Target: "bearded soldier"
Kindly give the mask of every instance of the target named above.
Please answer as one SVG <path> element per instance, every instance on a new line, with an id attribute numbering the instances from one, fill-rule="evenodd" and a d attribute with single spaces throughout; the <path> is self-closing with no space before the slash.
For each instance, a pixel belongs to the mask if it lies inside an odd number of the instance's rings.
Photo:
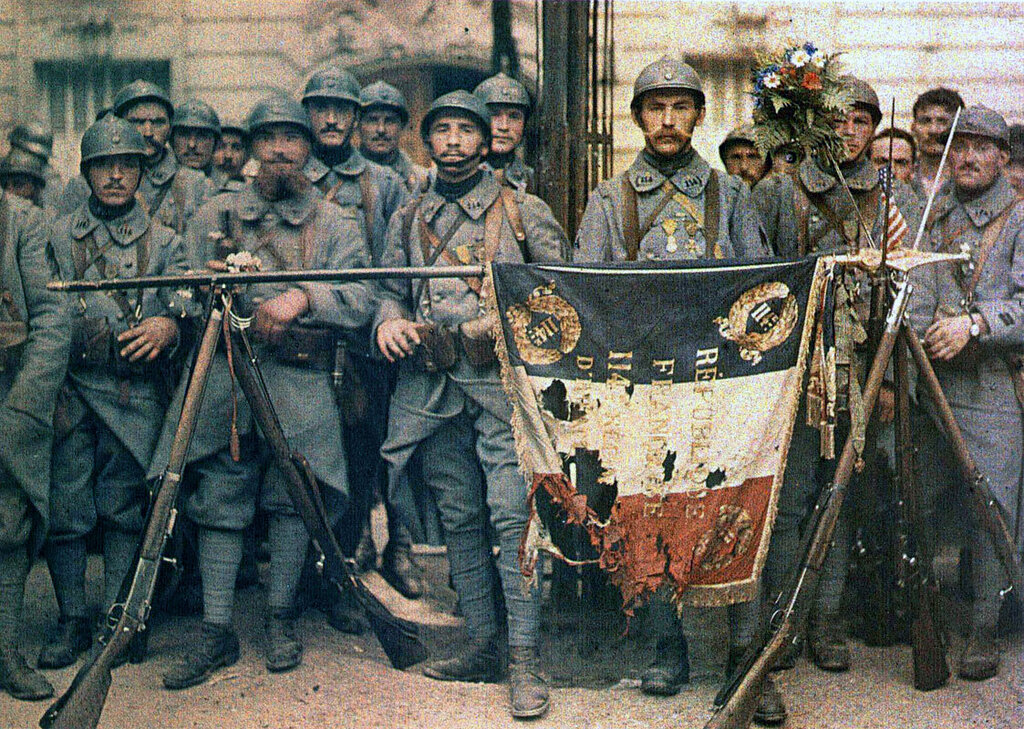
<path id="1" fill-rule="evenodd" d="M 48 280 L 58 275 L 43 216 L 37 208 L 5 191 L 0 191 L 0 382 L 0 572 L 0 689 L 17 699 L 36 700 L 53 696 L 53 687 L 42 676 L 29 668 L 19 649 L 20 637 L 23 633 L 22 614 L 26 581 L 32 560 L 46 532 L 49 517 L 50 455 L 54 400 L 66 369 L 69 341 L 68 312 L 60 295 L 46 290 Z"/>
<path id="2" fill-rule="evenodd" d="M 211 193 L 210 184 L 201 172 L 181 166 L 167 145 L 174 116 L 174 107 L 163 89 L 149 82 L 137 80 L 119 90 L 113 101 L 112 113 L 130 122 L 142 136 L 147 146 L 143 175 L 138 192 L 143 211 L 153 219 L 181 234 L 190 218 Z M 70 180 L 58 207 L 58 214 L 67 215 L 88 199 L 90 192 L 86 180 L 81 176 Z"/>
<path id="3" fill-rule="evenodd" d="M 526 592 L 518 566 L 518 544 L 527 521 L 527 483 L 518 469 L 510 423 L 511 409 L 500 383 L 489 318 L 484 315 L 480 280 L 455 278 L 416 283 L 392 281 L 381 286 L 375 333 L 379 349 L 390 361 L 401 361 L 396 389 L 392 398 L 388 434 L 382 452 L 390 468 L 389 488 L 401 486 L 400 476 L 415 451 L 420 453 L 424 481 L 435 493 L 445 533 L 452 578 L 471 639 L 469 649 L 456 657 L 427 664 L 424 674 L 438 680 L 495 681 L 500 673 L 497 621 L 485 514 L 488 508 L 501 550 L 497 561 L 508 617 L 511 714 L 520 718 L 542 715 L 548 706 L 548 689 L 538 667 L 539 589 Z M 491 126 L 488 109 L 479 98 L 461 90 L 436 98 L 421 124 L 421 134 L 438 171 L 428 190 L 391 218 L 383 264 L 389 266 L 446 266 L 493 261 L 557 261 L 563 257 L 565 237 L 548 208 L 540 199 L 502 186 L 492 173 L 479 167 L 488 149 Z"/>
<path id="4" fill-rule="evenodd" d="M 50 529 L 45 550 L 60 614 L 58 630 L 39 655 L 39 667 L 58 668 L 70 665 L 92 640 L 85 592 L 86 536 L 98 523 L 103 529 L 104 578 L 103 607 L 110 608 L 130 567 L 142 526 L 147 499 L 145 476 L 167 405 L 161 386 L 168 357 L 176 347 L 180 330 L 176 321 L 186 314 L 184 303 L 166 290 L 141 289 L 130 292 L 85 292 L 73 298 L 71 359 L 55 421 L 57 431 L 52 463 L 53 482 L 50 506 Z M 92 191 L 88 200 L 56 222 L 51 238 L 64 279 L 88 280 L 181 273 L 188 268 L 184 248 L 174 232 L 151 219 L 136 199 L 148 146 L 132 125 L 116 117 L 107 117 L 88 128 L 81 142 L 81 173 Z"/>
<path id="5" fill-rule="evenodd" d="M 221 124 L 221 135 L 214 152 L 214 168 L 211 180 L 215 188 L 219 191 L 223 191 L 242 186 L 246 182 L 243 170 L 250 157 L 248 133 L 244 126 L 237 122 L 229 121 Z"/>
<path id="6" fill-rule="evenodd" d="M 379 262 L 388 221 L 405 199 L 405 191 L 398 176 L 388 168 L 368 161 L 351 143 L 351 135 L 360 117 L 360 88 L 354 77 L 343 69 L 331 67 L 314 74 L 306 85 L 302 100 L 309 113 L 316 143 L 304 171 L 322 193 L 347 216 L 357 220 L 373 261 Z M 379 452 L 387 420 L 386 407 L 394 372 L 372 360 L 365 346 L 366 338 L 355 339 L 349 351 L 354 372 L 366 394 L 367 410 L 360 418 L 349 412 L 352 427 L 346 432 L 351 463 L 352 499 L 340 538 L 345 551 L 354 552 L 363 567 L 373 567 L 377 557 L 370 532 L 369 518 L 375 494 L 384 477 L 382 462 L 365 454 Z M 398 519 L 389 500 L 385 498 L 389 519 L 389 541 L 383 556 L 382 574 L 406 597 L 418 597 L 422 590 L 411 555 L 411 533 Z M 351 624 L 351 610 L 334 602 L 330 607 L 332 623 L 345 630 Z"/>
<path id="7" fill-rule="evenodd" d="M 770 243 L 781 256 L 794 257 L 820 252 L 841 252 L 868 246 L 870 241 L 880 246 L 885 239 L 886 203 L 878 172 L 868 157 L 870 142 L 882 117 L 876 92 L 865 82 L 849 75 L 843 79 L 852 94 L 853 106 L 835 126 L 847 150 L 845 159 L 838 161 L 838 173 L 831 163 L 817 157 L 804 159 L 791 174 L 770 176 L 756 186 L 752 195 Z M 800 530 L 821 480 L 829 480 L 835 462 L 821 460 L 819 433 L 806 424 L 806 413 L 801 408 L 793 432 L 785 477 L 764 572 L 769 595 L 776 595 L 783 589 L 786 576 L 799 558 Z M 835 543 L 823 566 L 810 621 L 809 640 L 812 660 L 822 670 L 843 671 L 849 669 L 850 658 L 840 606 L 847 575 L 852 534 L 852 498 L 845 504 L 836 528 Z M 899 210 L 911 231 L 916 228 L 921 216 L 921 203 L 908 186 L 894 180 L 890 205 Z M 883 424 L 892 420 L 893 390 L 887 384 L 880 393 L 878 410 Z M 847 363 L 838 363 L 853 379 L 861 368 L 866 372 L 862 349 Z M 863 286 L 860 300 L 854 302 L 864 319 L 867 287 Z M 859 325 L 850 337 L 859 345 L 864 345 L 864 330 Z"/>
<path id="8" fill-rule="evenodd" d="M 936 202 L 928 226 L 933 251 L 970 254 L 969 263 L 926 266 L 916 274 L 910 313 L 968 446 L 982 473 L 987 477 L 999 508 L 1006 517 L 1010 532 L 1018 534 L 1017 551 L 1022 552 L 1021 531 L 1022 424 L 1019 358 L 1024 351 L 1024 208 L 1002 170 L 1009 154 L 1009 131 L 1001 114 L 980 105 L 963 111 L 949 150 L 950 186 Z M 973 514 L 967 518 L 974 594 L 970 635 L 958 669 L 962 679 L 983 680 L 997 675 L 1000 659 L 996 636 L 1005 579 L 990 538 Z M 932 457 L 924 460 L 926 484 L 939 484 L 933 496 L 937 499 L 957 469 L 935 427 L 922 428 Z M 925 401 L 927 411 L 934 413 L 930 398 Z"/>
<path id="9" fill-rule="evenodd" d="M 691 145 L 692 135 L 704 117 L 705 98 L 699 76 L 689 65 L 666 57 L 644 68 L 636 79 L 631 107 L 633 118 L 645 137 L 645 148 L 626 172 L 600 184 L 590 196 L 576 241 L 575 262 L 589 262 L 633 260 L 689 260 L 707 258 L 768 256 L 759 235 L 756 212 L 750 203 L 749 190 L 740 178 L 711 169 Z M 643 674 L 641 688 L 645 694 L 675 695 L 689 679 L 688 642 L 668 600 L 659 595 L 652 603 L 652 623 L 658 635 L 656 660 Z M 730 632 L 729 671 L 756 637 L 760 618 L 760 600 L 729 607 Z M 761 721 L 781 722 L 786 716 L 782 700 L 769 677 L 761 696 L 756 717 Z"/>
<path id="10" fill-rule="evenodd" d="M 534 170 L 523 162 L 520 150 L 526 124 L 532 108 L 529 93 L 523 84 L 502 72 L 481 82 L 472 92 L 486 104 L 491 114 L 491 147 L 483 165 L 493 171 L 502 183 L 524 192 L 534 188 Z"/>
<path id="11" fill-rule="evenodd" d="M 42 189 L 37 205 L 45 209 L 56 210 L 65 186 L 64 180 L 49 162 L 53 146 L 53 136 L 49 129 L 40 123 L 33 121 L 16 125 L 7 137 L 12 150 L 17 149 L 28 153 L 41 163 L 45 184 Z"/>
<path id="12" fill-rule="evenodd" d="M 235 583 L 243 548 L 243 531 L 252 520 L 258 502 L 269 514 L 270 561 L 266 626 L 266 666 L 269 671 L 286 671 L 300 665 L 303 647 L 295 631 L 294 598 L 308 542 L 305 526 L 290 500 L 281 472 L 272 464 L 259 482 L 259 467 L 263 445 L 257 440 L 246 405 L 238 402 L 236 416 L 224 417 L 234 409 L 227 356 L 223 351 L 216 355 L 189 454 L 199 485 L 186 499 L 185 512 L 199 527 L 199 554 L 204 610 L 200 633 L 183 659 L 163 676 L 167 689 L 183 689 L 206 681 L 216 669 L 236 662 L 240 646 L 231 625 Z M 274 96 L 255 105 L 248 120 L 254 154 L 261 164 L 258 176 L 238 192 L 218 195 L 201 209 L 189 226 L 187 241 L 192 265 L 220 267 L 226 241 L 234 250 L 249 252 L 261 260 L 263 270 L 285 270 L 366 267 L 370 261 L 358 219 L 324 200 L 302 172 L 314 139 L 304 107 L 286 96 Z M 330 508 L 344 501 L 347 490 L 346 465 L 342 428 L 332 389 L 336 327 L 351 329 L 366 325 L 371 313 L 371 296 L 365 283 L 353 282 L 335 286 L 323 284 L 271 284 L 251 286 L 237 304 L 255 308 L 253 330 L 269 392 L 291 446 L 307 457 Z M 180 389 L 153 466 L 158 471 L 180 406 Z"/>
<path id="13" fill-rule="evenodd" d="M 358 127 L 361 153 L 370 161 L 392 169 L 402 181 L 408 193 L 420 192 L 427 182 L 427 169 L 414 163 L 407 153 L 399 147 L 400 136 L 409 123 L 409 113 L 405 97 L 400 90 L 384 81 L 379 80 L 362 88 L 360 95 L 361 111 L 358 122 Z"/>

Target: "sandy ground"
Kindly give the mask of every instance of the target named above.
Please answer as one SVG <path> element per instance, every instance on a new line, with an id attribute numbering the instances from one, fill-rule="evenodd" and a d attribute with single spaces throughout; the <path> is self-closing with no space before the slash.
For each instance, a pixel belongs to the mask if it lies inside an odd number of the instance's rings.
<path id="1" fill-rule="evenodd" d="M 262 667 L 262 588 L 256 587 L 238 593 L 237 621 L 243 654 L 237 665 L 221 671 L 208 684 L 178 693 L 163 690 L 159 675 L 188 649 L 187 637 L 198 628 L 197 618 L 165 618 L 154 627 L 149 660 L 140 665 L 127 665 L 117 670 L 100 726 L 105 728 L 154 727 L 165 729 L 241 727 L 466 728 L 523 726 L 508 718 L 506 686 L 441 683 L 425 679 L 415 667 L 402 673 L 391 669 L 372 635 L 348 636 L 332 630 L 317 611 L 307 612 L 299 624 L 306 648 L 304 664 L 292 673 L 271 675 Z M 652 655 L 638 618 L 627 635 L 622 621 L 616 613 L 598 613 L 588 636 L 571 619 L 546 617 L 543 660 L 554 685 L 550 714 L 530 726 L 549 728 L 613 729 L 702 727 L 710 715 L 711 701 L 721 679 L 725 639 L 723 610 L 689 614 L 694 681 L 675 698 L 652 698 L 640 694 L 638 677 Z M 1018 634 L 1004 648 L 1004 668 L 997 678 L 977 684 L 953 678 L 945 688 L 929 693 L 916 692 L 911 685 L 911 655 L 908 647 L 872 648 L 853 642 L 854 669 L 846 674 L 826 674 L 801 658 L 796 669 L 778 675 L 791 714 L 786 726 L 795 729 L 877 728 L 952 729 L 976 727 L 1015 729 L 1024 726 L 1024 637 Z M 461 622 L 449 615 L 454 596 L 445 586 L 445 559 L 438 555 L 418 557 L 428 573 L 432 591 L 422 600 L 411 603 L 392 593 L 397 605 L 423 624 L 423 636 L 434 656 L 453 653 L 463 636 Z M 32 660 L 56 614 L 45 566 L 37 564 L 31 576 L 29 609 L 24 644 Z M 0 729 L 34 727 L 48 703 L 18 703 L 5 694 L 0 695 Z M 59 693 L 70 684 L 75 668 L 47 674 Z M 92 558 L 90 588 L 97 598 L 99 561 Z M 959 633 L 962 612 L 949 605 L 951 628 Z M 955 659 L 963 645 L 957 634 L 950 655 Z"/>

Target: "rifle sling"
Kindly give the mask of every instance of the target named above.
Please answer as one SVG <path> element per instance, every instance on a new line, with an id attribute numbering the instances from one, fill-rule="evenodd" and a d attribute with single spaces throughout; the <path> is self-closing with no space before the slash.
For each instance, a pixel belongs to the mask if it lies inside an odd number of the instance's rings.
<path id="1" fill-rule="evenodd" d="M 95 241 L 95 229 L 73 246 L 73 254 L 77 280 L 82 280 L 86 272 L 94 265 L 102 278 L 108 278 L 105 257 L 105 253 L 115 242 L 113 238 L 101 249 Z M 129 326 L 138 323 L 137 318 L 141 318 L 142 304 L 144 289 L 137 289 L 136 304 L 134 310 L 129 303 L 125 290 L 107 291 L 108 295 L 119 308 Z M 136 244 L 136 275 L 143 276 L 147 272 L 149 260 L 149 246 L 152 229 L 151 223 Z"/>
<path id="2" fill-rule="evenodd" d="M 825 195 L 809 191 L 797 177 L 799 195 L 803 197 L 819 211 L 831 227 L 849 247 L 855 247 L 861 233 L 861 223 L 870 230 L 874 227 L 878 212 L 878 203 L 881 191 L 879 184 L 855 201 L 858 213 L 857 239 L 852 239 L 847 236 L 843 220 L 828 202 Z M 811 241 L 809 229 L 809 206 L 799 203 L 795 205 L 798 216 L 798 240 L 803 235 L 800 244 L 800 256 L 805 255 L 816 250 L 817 244 L 828 230 L 823 229 L 819 231 L 820 234 Z"/>
<path id="3" fill-rule="evenodd" d="M 360 190 L 360 202 L 359 207 L 363 210 L 364 238 L 369 245 L 373 232 L 373 225 L 375 216 L 376 200 L 376 191 L 369 177 L 369 171 L 365 168 L 358 176 L 358 182 Z M 326 200 L 340 207 L 341 203 L 337 199 L 337 194 L 348 180 L 343 177 L 325 193 Z"/>

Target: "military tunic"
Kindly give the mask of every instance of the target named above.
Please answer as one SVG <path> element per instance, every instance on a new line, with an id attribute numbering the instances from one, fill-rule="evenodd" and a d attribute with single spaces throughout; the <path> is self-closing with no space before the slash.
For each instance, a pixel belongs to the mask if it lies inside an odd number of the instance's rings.
<path id="1" fill-rule="evenodd" d="M 57 419 L 59 429 L 53 455 L 52 539 L 61 541 L 84 537 L 100 519 L 115 524 L 120 531 L 131 532 L 141 530 L 145 497 L 143 482 L 164 417 L 166 398 L 161 381 L 167 374 L 161 366 L 177 347 L 175 343 L 154 362 L 131 364 L 119 358 L 116 336 L 142 320 L 157 316 L 179 319 L 189 314 L 191 303 L 168 289 L 145 289 L 124 294 L 124 309 L 110 292 L 88 292 L 71 295 L 72 326 L 82 332 L 84 318 L 105 319 L 110 328 L 110 354 L 104 363 L 88 364 L 73 350 Z M 97 217 L 86 203 L 54 223 L 52 241 L 63 278 L 91 280 L 180 273 L 187 270 L 187 261 L 181 240 L 172 230 L 151 221 L 138 204 L 120 217 L 105 221 Z M 137 270 L 140 261 L 145 263 L 145 271 Z"/>
<path id="2" fill-rule="evenodd" d="M 499 175 L 503 183 L 519 191 L 528 192 L 535 189 L 535 170 L 526 164 L 518 154 L 513 154 L 512 158 L 506 167 L 496 171 L 494 167 L 485 159 L 481 166 L 485 169 Z"/>
<path id="3" fill-rule="evenodd" d="M 180 235 L 184 234 L 187 223 L 207 198 L 215 193 L 215 189 L 201 172 L 180 165 L 172 152 L 165 148 L 162 158 L 153 166 L 145 166 L 137 195 L 142 199 L 149 215 L 163 225 L 170 228 Z M 66 187 L 57 209 L 59 216 L 67 215 L 88 199 L 91 192 L 84 177 L 80 175 L 71 180 Z"/>
<path id="4" fill-rule="evenodd" d="M 463 358 L 448 372 L 427 372 L 407 359 L 401 361 L 396 389 L 392 397 L 388 433 L 381 452 L 390 467 L 389 486 L 394 503 L 400 507 L 414 502 L 409 496 L 395 493 L 407 484 L 400 478 L 414 452 L 419 448 L 425 482 L 434 490 L 444 525 L 452 571 L 471 637 L 478 638 L 496 634 L 484 528 L 487 507 L 501 544 L 499 567 L 508 607 L 510 645 L 535 645 L 537 625 L 533 602 L 517 585 L 517 542 L 527 521 L 527 484 L 518 469 L 511 427 L 511 407 L 501 385 L 497 363 L 478 368 Z M 462 264 L 482 263 L 486 211 L 493 205 L 500 205 L 501 186 L 493 175 L 485 171 L 476 186 L 457 201 L 448 202 L 431 187 L 414 208 L 412 203 L 398 212 L 391 221 L 382 266 L 425 266 L 420 239 L 420 221 L 440 236 L 455 230 L 446 247 Z M 379 288 L 380 303 L 374 329 L 386 320 L 401 318 L 458 330 L 459 325 L 479 318 L 484 313 L 481 298 L 467 282 L 458 278 L 433 279 L 427 285 L 398 280 L 383 282 Z M 525 250 L 531 262 L 562 261 L 566 239 L 546 204 L 532 195 L 515 193 L 525 230 Z M 504 214 L 494 261 L 521 262 L 525 256 Z M 412 525 L 417 514 L 405 512 L 402 517 Z M 442 256 L 431 264 L 440 267 L 449 265 Z M 486 490 L 479 478 L 481 466 L 486 479 Z M 408 228 L 409 240 L 402 238 Z"/>
<path id="5" fill-rule="evenodd" d="M 428 169 L 415 163 L 404 150 L 398 149 L 395 153 L 393 161 L 384 165 L 394 171 L 401 181 L 407 194 L 414 195 L 424 190 L 427 184 L 428 176 Z"/>
<path id="6" fill-rule="evenodd" d="M 0 551 L 31 543 L 34 551 L 46 531 L 49 518 L 50 454 L 52 443 L 52 419 L 56 394 L 66 370 L 70 337 L 67 306 L 63 296 L 45 289 L 50 279 L 57 276 L 57 266 L 48 243 L 46 225 L 42 214 L 25 201 L 0 191 L 0 288 L 5 296 L 0 308 L 0 320 L 6 323 L 25 322 L 28 338 L 22 343 L 4 342 L 11 345 L 0 352 L 0 456 Z"/>
<path id="7" fill-rule="evenodd" d="M 204 205 L 190 223 L 186 241 L 192 266 L 198 269 L 217 256 L 215 234 L 220 234 L 222 214 L 226 210 L 234 219 L 232 232 L 240 249 L 252 252 L 261 260 L 263 271 L 366 267 L 370 260 L 363 241 L 359 218 L 345 215 L 336 206 L 328 205 L 314 188 L 297 197 L 271 202 L 261 196 L 251 181 L 239 192 L 219 195 Z M 259 465 L 252 462 L 233 463 L 227 454 L 233 401 L 228 364 L 222 344 L 216 355 L 189 453 L 190 463 L 199 463 L 202 483 L 188 501 L 188 515 L 203 527 L 240 530 L 251 521 L 255 508 L 254 477 Z M 273 404 L 291 446 L 305 455 L 319 480 L 342 494 L 347 493 L 345 452 L 342 446 L 342 428 L 332 386 L 331 372 L 279 362 L 268 345 L 254 341 Z M 301 288 L 309 297 L 310 309 L 297 324 L 352 329 L 365 325 L 371 316 L 372 300 L 367 283 L 361 281 L 341 283 L 261 284 L 248 287 L 241 303 L 253 307 L 291 288 Z M 179 386 L 150 472 L 155 475 L 164 467 L 185 392 Z M 285 491 L 276 488 L 264 489 L 263 502 L 268 509 L 291 513 L 291 503 Z M 242 435 L 255 432 L 249 411 L 239 392 L 237 427 Z M 312 226 L 307 260 L 303 260 L 303 227 Z"/>
<path id="8" fill-rule="evenodd" d="M 697 153 L 688 164 L 668 178 L 651 164 L 641 152 L 627 171 L 599 184 L 590 196 L 577 234 L 573 259 L 577 261 L 624 261 L 628 259 L 623 214 L 625 206 L 624 183 L 636 191 L 639 244 L 637 260 L 645 261 L 705 258 L 750 258 L 770 255 L 760 239 L 757 215 L 749 200 L 749 191 L 739 178 L 714 170 Z M 706 209 L 705 196 L 711 175 L 717 175 L 719 202 L 719 222 L 716 245 L 708 251 L 704 217 Z M 640 229 L 650 221 L 647 231 Z M 662 208 L 666 194 L 670 196 Z"/>
<path id="9" fill-rule="evenodd" d="M 1014 191 L 1005 176 L 1000 176 L 994 185 L 976 199 L 963 203 L 952 189 L 936 201 L 929 232 L 932 250 L 970 253 L 974 267 L 979 264 L 979 253 L 984 232 L 1007 209 L 1011 210 L 981 269 L 972 301 L 966 301 L 966 289 L 974 271 L 959 263 L 934 265 L 916 269 L 913 279 L 916 288 L 910 301 L 910 318 L 920 336 L 934 320 L 962 315 L 968 310 L 982 314 L 990 329 L 950 362 L 933 361 L 933 366 L 971 452 L 1008 518 L 1011 533 L 1022 516 L 1020 498 L 1022 467 L 1022 415 L 1008 367 L 1008 359 L 1024 352 L 1024 206 L 1016 200 Z M 935 473 L 931 475 L 944 483 L 957 470 L 948 457 L 948 449 L 940 447 L 936 452 Z M 1018 539 L 1018 550 L 1024 548 L 1024 540 Z"/>

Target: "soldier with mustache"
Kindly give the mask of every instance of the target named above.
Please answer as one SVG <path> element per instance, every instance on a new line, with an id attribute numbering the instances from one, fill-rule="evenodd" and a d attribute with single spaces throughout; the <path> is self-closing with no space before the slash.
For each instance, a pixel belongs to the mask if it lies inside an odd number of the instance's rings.
<path id="1" fill-rule="evenodd" d="M 933 186 L 937 184 L 942 185 L 948 177 L 948 173 L 943 179 L 936 179 L 939 165 L 944 148 L 943 140 L 948 133 L 957 110 L 964 108 L 965 104 L 961 96 L 955 91 L 941 86 L 924 92 L 915 101 L 912 111 L 912 121 L 910 129 L 917 143 L 918 159 L 911 184 L 914 190 L 920 197 L 927 199 Z"/>
<path id="2" fill-rule="evenodd" d="M 421 191 L 427 182 L 427 169 L 414 162 L 399 145 L 401 134 L 409 124 L 409 114 L 406 99 L 399 89 L 379 79 L 361 89 L 360 96 L 361 111 L 358 122 L 360 151 L 366 159 L 393 170 L 403 182 L 407 192 L 411 194 Z"/>

